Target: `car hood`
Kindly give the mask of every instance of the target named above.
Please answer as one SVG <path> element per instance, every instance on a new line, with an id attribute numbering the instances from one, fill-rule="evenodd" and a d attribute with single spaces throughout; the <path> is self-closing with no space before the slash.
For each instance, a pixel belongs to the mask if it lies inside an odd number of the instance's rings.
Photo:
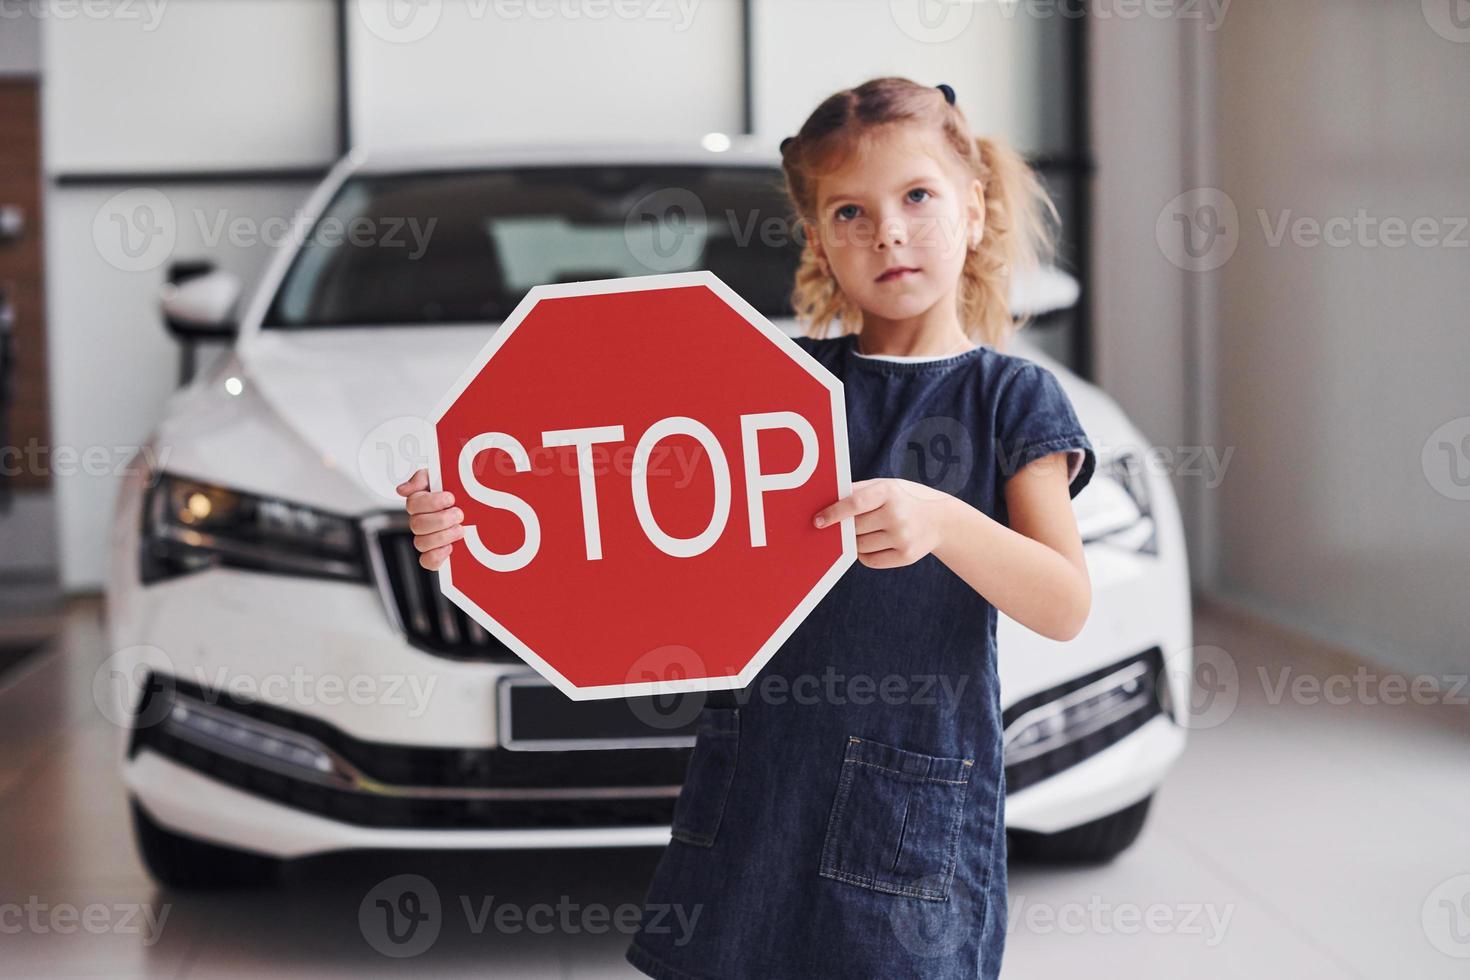
<path id="1" fill-rule="evenodd" d="M 425 462 L 424 449 L 431 435 L 431 412 L 497 328 L 482 326 L 419 326 L 400 328 L 340 328 L 300 331 L 269 330 L 257 333 L 176 397 L 157 436 L 167 469 L 240 489 L 279 496 L 353 515 L 396 506 L 399 500 L 392 487 Z M 1028 343 L 1022 334 L 1012 351 L 1041 363 L 1057 375 L 1092 440 L 1099 448 L 1136 440 L 1133 429 L 1112 400 Z M 794 320 L 773 322 L 790 334 L 796 331 Z"/>

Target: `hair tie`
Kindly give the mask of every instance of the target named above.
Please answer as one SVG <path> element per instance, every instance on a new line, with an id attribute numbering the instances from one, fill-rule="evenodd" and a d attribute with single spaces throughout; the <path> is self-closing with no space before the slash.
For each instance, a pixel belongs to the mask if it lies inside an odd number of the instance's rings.
<path id="1" fill-rule="evenodd" d="M 956 98 L 954 89 L 949 85 L 941 82 L 937 87 L 943 94 L 948 104 L 952 106 L 955 104 Z"/>
<path id="2" fill-rule="evenodd" d="M 789 136 L 780 141 L 780 150 L 781 154 L 785 154 L 789 145 L 794 141 L 795 137 Z"/>

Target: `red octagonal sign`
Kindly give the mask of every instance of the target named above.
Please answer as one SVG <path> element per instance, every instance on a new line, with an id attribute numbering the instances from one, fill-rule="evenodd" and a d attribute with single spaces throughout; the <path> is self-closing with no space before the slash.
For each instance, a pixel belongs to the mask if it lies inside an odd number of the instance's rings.
<path id="1" fill-rule="evenodd" d="M 699 272 L 534 287 L 436 409 L 431 487 L 450 490 L 464 513 L 465 534 L 438 572 L 443 593 L 571 698 L 578 700 L 744 687 L 856 559 L 853 519 L 817 530 L 812 516 L 851 491 L 842 383 L 714 275 Z"/>

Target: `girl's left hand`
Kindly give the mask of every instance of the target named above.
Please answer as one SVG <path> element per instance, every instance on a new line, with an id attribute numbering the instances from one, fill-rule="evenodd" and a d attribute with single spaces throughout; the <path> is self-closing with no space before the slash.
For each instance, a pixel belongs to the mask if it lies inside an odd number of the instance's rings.
<path id="1" fill-rule="evenodd" d="M 817 513 L 814 520 L 815 525 L 822 528 L 851 516 L 856 516 L 855 526 L 858 560 L 868 567 L 889 568 L 907 566 L 930 554 L 941 540 L 942 502 L 952 495 L 917 482 L 891 478 L 878 478 L 852 483 L 852 493 Z"/>

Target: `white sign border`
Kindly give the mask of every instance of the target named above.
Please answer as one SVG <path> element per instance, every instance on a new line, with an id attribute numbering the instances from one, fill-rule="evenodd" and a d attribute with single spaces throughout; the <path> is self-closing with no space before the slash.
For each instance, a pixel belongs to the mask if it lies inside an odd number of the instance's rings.
<path id="1" fill-rule="evenodd" d="M 830 391 L 833 423 L 833 441 L 840 499 L 851 494 L 851 476 L 843 383 L 712 272 L 701 270 L 676 273 L 542 285 L 531 288 L 431 413 L 435 433 L 429 447 L 429 479 L 432 492 L 443 491 L 438 450 L 438 427 L 443 417 L 539 302 L 548 299 L 697 286 L 707 287 Z M 456 588 L 452 577 L 453 554 L 437 569 L 441 592 L 571 699 L 578 701 L 744 688 L 856 560 L 855 519 L 850 516 L 839 523 L 843 551 L 737 675 L 577 687 L 516 636 Z"/>

